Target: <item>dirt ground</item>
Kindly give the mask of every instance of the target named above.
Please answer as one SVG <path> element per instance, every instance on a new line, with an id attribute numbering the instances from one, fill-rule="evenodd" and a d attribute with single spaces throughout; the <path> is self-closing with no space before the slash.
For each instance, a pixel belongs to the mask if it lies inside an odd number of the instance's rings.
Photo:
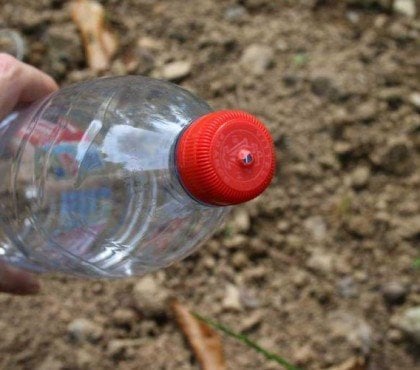
<path id="1" fill-rule="evenodd" d="M 204 0 L 200 1 L 112 0 L 103 2 L 110 27 L 119 35 L 119 50 L 106 75 L 133 73 L 164 77 L 169 64 L 184 60 L 184 71 L 172 79 L 207 100 L 215 108 L 241 108 L 258 116 L 269 126 L 275 140 L 278 157 L 276 177 L 268 191 L 256 200 L 237 208 L 225 226 L 201 250 L 185 260 L 144 279 L 136 278 L 114 281 L 84 281 L 57 276 L 43 277 L 43 294 L 28 298 L 0 295 L 0 369 L 57 370 L 96 369 L 188 370 L 200 368 L 164 300 L 174 295 L 193 310 L 245 333 L 262 345 L 306 369 L 327 369 L 357 355 L 367 359 L 366 370 L 412 370 L 420 368 L 419 324 L 403 327 L 407 311 L 420 306 L 420 270 L 414 266 L 420 255 L 420 170 L 420 55 L 419 18 L 394 13 L 385 6 L 386 1 L 342 1 Z M 94 77 L 88 70 L 80 38 L 64 2 L 55 0 L 0 0 L 0 26 L 16 29 L 25 37 L 28 47 L 26 60 L 53 75 L 62 85 Z M 224 336 L 223 343 L 229 369 L 267 370 L 280 368 L 242 344 Z"/>

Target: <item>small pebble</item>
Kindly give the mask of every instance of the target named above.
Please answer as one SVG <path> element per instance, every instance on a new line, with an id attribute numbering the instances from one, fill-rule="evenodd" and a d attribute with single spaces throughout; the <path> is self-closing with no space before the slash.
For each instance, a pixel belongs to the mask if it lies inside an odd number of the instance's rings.
<path id="1" fill-rule="evenodd" d="M 108 342 L 107 349 L 107 354 L 114 359 L 119 359 L 123 358 L 127 349 L 127 345 L 125 340 L 121 340 L 115 339 L 117 340 L 112 340 Z"/>
<path id="2" fill-rule="evenodd" d="M 91 321 L 84 318 L 79 318 L 72 321 L 67 327 L 67 331 L 70 337 L 74 342 L 81 343 L 85 341 L 96 342 L 102 337 L 103 333 L 103 328 L 99 325 Z"/>
<path id="3" fill-rule="evenodd" d="M 394 0 L 393 5 L 393 9 L 395 12 L 408 17 L 413 19 L 416 15 L 416 4 L 415 0 Z"/>
<path id="4" fill-rule="evenodd" d="M 307 267 L 311 270 L 316 271 L 314 272 L 326 273 L 331 272 L 333 268 L 333 256 L 328 254 L 323 253 L 319 251 L 315 251 L 312 255 L 308 260 L 306 264 Z"/>
<path id="5" fill-rule="evenodd" d="M 382 294 L 386 302 L 391 305 L 398 305 L 404 303 L 407 294 L 407 290 L 405 286 L 399 282 L 395 281 L 393 281 L 386 283 L 382 288 Z"/>
<path id="6" fill-rule="evenodd" d="M 230 248 L 234 249 L 235 248 L 243 246 L 247 242 L 247 238 L 243 235 L 239 234 L 238 234 L 226 239 L 224 239 L 223 243 L 223 247 Z"/>
<path id="7" fill-rule="evenodd" d="M 232 262 L 233 266 L 239 269 L 243 268 L 247 266 L 249 262 L 249 260 L 246 254 L 242 251 L 237 251 L 232 257 Z"/>
<path id="8" fill-rule="evenodd" d="M 420 109 L 420 94 L 419 92 L 415 92 L 415 93 L 410 94 L 409 98 L 409 102 L 417 109 Z"/>
<path id="9" fill-rule="evenodd" d="M 240 292 L 238 288 L 236 286 L 232 285 L 228 285 L 225 291 L 225 295 L 222 304 L 223 309 L 227 311 L 241 311 L 242 307 L 240 300 Z"/>
<path id="10" fill-rule="evenodd" d="M 355 215 L 350 217 L 345 221 L 345 225 L 348 231 L 352 234 L 358 237 L 365 238 L 371 237 L 376 231 L 375 226 L 371 223 L 370 219 L 362 215 Z"/>
<path id="11" fill-rule="evenodd" d="M 300 365 L 304 365 L 308 363 L 314 359 L 315 355 L 315 354 L 311 346 L 312 345 L 306 344 L 299 348 L 294 352 L 294 357 L 296 364 Z"/>
<path id="12" fill-rule="evenodd" d="M 253 330 L 256 328 L 261 324 L 263 317 L 263 313 L 260 309 L 259 311 L 255 311 L 251 313 L 248 317 L 245 318 L 240 328 L 240 332 Z"/>
<path id="13" fill-rule="evenodd" d="M 352 145 L 348 142 L 343 141 L 339 141 L 334 144 L 334 150 L 337 155 L 345 155 L 351 153 L 351 152 L 353 149 Z"/>
<path id="14" fill-rule="evenodd" d="M 351 176 L 351 184 L 353 188 L 357 189 L 361 189 L 365 187 L 368 183 L 371 174 L 370 172 L 370 168 L 367 166 L 357 166 L 353 171 L 350 176 Z"/>
<path id="15" fill-rule="evenodd" d="M 245 233 L 250 229 L 251 225 L 251 221 L 249 213 L 244 209 L 239 208 L 234 212 L 233 216 L 232 225 L 235 230 L 235 231 Z"/>
<path id="16" fill-rule="evenodd" d="M 324 220 L 321 216 L 314 216 L 309 218 L 304 221 L 304 225 L 307 230 L 310 231 L 314 239 L 318 241 L 321 241 L 325 239 L 327 233 L 327 229 L 326 224 Z"/>
<path id="17" fill-rule="evenodd" d="M 253 291 L 246 289 L 241 289 L 240 292 L 240 301 L 242 305 L 244 308 L 253 309 L 259 308 L 261 305 L 261 301 Z"/>
<path id="18" fill-rule="evenodd" d="M 367 101 L 367 102 L 360 104 L 357 108 L 355 114 L 355 118 L 359 121 L 365 122 L 369 122 L 373 120 L 377 117 L 378 113 L 378 111 L 375 103 L 371 101 Z"/>
<path id="19" fill-rule="evenodd" d="M 332 333 L 334 338 L 344 338 L 348 342 L 350 346 L 357 350 L 361 351 L 361 353 L 365 355 L 369 354 L 373 344 L 373 332 L 371 326 L 362 318 L 354 315 L 349 312 L 340 310 L 338 311 L 334 311 L 330 313 L 329 317 Z"/>
<path id="20" fill-rule="evenodd" d="M 172 81 L 178 81 L 186 77 L 190 74 L 192 67 L 192 63 L 188 61 L 176 61 L 171 63 L 170 63 L 163 66 L 161 72 L 161 77 L 167 80 Z"/>
<path id="21" fill-rule="evenodd" d="M 119 326 L 131 326 L 137 320 L 137 316 L 135 312 L 134 311 L 130 309 L 121 308 L 116 310 L 115 310 L 112 315 L 112 319 L 113 323 Z"/>
<path id="22" fill-rule="evenodd" d="M 350 276 L 349 276 L 339 280 L 337 284 L 337 288 L 340 295 L 344 298 L 352 298 L 357 297 L 358 293 L 358 290 L 356 285 L 352 277 Z"/>
<path id="23" fill-rule="evenodd" d="M 353 11 L 348 11 L 347 13 L 346 11 L 346 16 L 349 21 L 354 24 L 357 24 L 360 20 L 360 16 L 357 12 Z"/>
<path id="24" fill-rule="evenodd" d="M 291 226 L 289 221 L 285 220 L 279 220 L 276 226 L 278 230 L 278 231 L 283 232 L 290 230 Z"/>
<path id="25" fill-rule="evenodd" d="M 303 287 L 307 284 L 309 283 L 309 277 L 307 273 L 305 271 L 301 270 L 297 270 L 296 272 L 292 273 L 292 281 L 296 288 L 298 288 L 298 289 Z"/>
<path id="26" fill-rule="evenodd" d="M 152 275 L 148 275 L 140 279 L 136 284 L 133 290 L 133 298 L 134 298 L 136 307 L 144 314 L 147 316 L 158 316 L 166 313 L 168 308 L 167 307 L 167 301 L 169 297 L 169 293 L 167 289 Z"/>
<path id="27" fill-rule="evenodd" d="M 400 330 L 396 329 L 390 329 L 387 333 L 386 335 L 389 342 L 394 343 L 400 343 L 403 339 L 403 334 Z"/>
<path id="28" fill-rule="evenodd" d="M 240 5 L 232 5 L 227 8 L 224 13 L 224 17 L 226 20 L 235 22 L 243 20 L 247 15 L 248 14 L 247 9 Z"/>
<path id="29" fill-rule="evenodd" d="M 402 315 L 397 317 L 394 321 L 395 326 L 402 330 L 407 336 L 409 338 L 414 341 L 418 345 L 420 345 L 420 306 L 416 306 L 418 307 L 413 307 L 408 309 L 404 311 Z"/>
<path id="30" fill-rule="evenodd" d="M 245 49 L 242 55 L 240 62 L 246 69 L 254 75 L 257 76 L 264 74 L 268 68 L 270 68 L 273 63 L 274 59 L 274 55 L 273 51 L 269 46 L 257 44 L 252 44 Z"/>

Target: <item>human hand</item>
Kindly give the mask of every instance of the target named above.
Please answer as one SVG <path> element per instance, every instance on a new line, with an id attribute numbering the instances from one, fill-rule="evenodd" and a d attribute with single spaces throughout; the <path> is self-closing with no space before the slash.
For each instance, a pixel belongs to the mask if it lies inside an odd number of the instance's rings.
<path id="1" fill-rule="evenodd" d="M 8 54 L 0 53 L 0 121 L 4 118 L 20 103 L 29 103 L 42 97 L 59 88 L 52 78 L 42 72 L 31 66 L 19 61 Z M 34 294 L 39 291 L 40 285 L 37 279 L 31 274 L 27 272 L 19 270 L 0 261 L 0 292 L 4 292 L 16 294 Z"/>

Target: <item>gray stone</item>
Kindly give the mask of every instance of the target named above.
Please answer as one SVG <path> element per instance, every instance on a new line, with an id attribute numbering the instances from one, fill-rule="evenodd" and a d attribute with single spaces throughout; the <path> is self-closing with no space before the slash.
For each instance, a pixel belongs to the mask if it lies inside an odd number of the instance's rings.
<path id="1" fill-rule="evenodd" d="M 346 12 L 346 17 L 351 23 L 355 24 L 359 23 L 360 19 L 360 16 L 358 12 L 354 11 L 350 11 Z"/>
<path id="2" fill-rule="evenodd" d="M 337 288 L 340 295 L 345 298 L 353 298 L 357 297 L 358 293 L 358 290 L 356 285 L 352 277 L 350 276 L 349 276 L 339 280 L 337 283 Z"/>
<path id="3" fill-rule="evenodd" d="M 420 94 L 419 92 L 415 92 L 409 95 L 409 101 L 416 109 L 420 109 Z"/>
<path id="4" fill-rule="evenodd" d="M 326 224 L 324 220 L 321 216 L 314 216 L 305 220 L 304 223 L 305 228 L 310 232 L 315 240 L 320 241 L 324 240 L 326 236 L 327 232 L 327 229 Z"/>
<path id="5" fill-rule="evenodd" d="M 273 51 L 269 46 L 257 44 L 252 44 L 245 49 L 242 55 L 240 62 L 249 72 L 256 76 L 260 76 L 273 64 L 274 60 L 274 55 Z"/>
<path id="6" fill-rule="evenodd" d="M 353 171 L 350 176 L 351 182 L 352 187 L 356 189 L 361 189 L 365 187 L 368 183 L 371 174 L 370 169 L 368 166 L 357 166 Z"/>
<path id="7" fill-rule="evenodd" d="M 415 0 L 394 0 L 393 5 L 393 11 L 408 17 L 413 18 L 416 16 L 416 5 Z"/>
<path id="8" fill-rule="evenodd" d="M 261 306 L 261 302 L 260 300 L 254 292 L 248 289 L 241 289 L 240 292 L 240 301 L 243 307 L 246 308 L 251 309 L 255 309 Z"/>
<path id="9" fill-rule="evenodd" d="M 67 328 L 67 331 L 71 339 L 72 340 L 78 343 L 81 343 L 87 341 L 92 342 L 96 342 L 102 337 L 103 333 L 103 328 L 99 325 L 87 319 L 83 318 L 77 318 L 70 323 Z"/>
<path id="10" fill-rule="evenodd" d="M 249 213 L 244 209 L 240 208 L 239 208 L 234 212 L 233 216 L 232 225 L 235 231 L 237 232 L 241 232 L 245 233 L 250 229 L 251 225 L 251 221 Z"/>
<path id="11" fill-rule="evenodd" d="M 148 275 L 140 279 L 136 284 L 133 290 L 133 296 L 136 306 L 141 312 L 147 316 L 158 316 L 164 314 L 167 310 L 167 302 L 169 297 L 169 293 L 167 289 L 152 275 Z"/>
<path id="12" fill-rule="evenodd" d="M 236 22 L 243 20 L 247 15 L 248 14 L 247 9 L 240 5 L 232 5 L 227 8 L 224 13 L 224 16 L 226 20 Z"/>
<path id="13" fill-rule="evenodd" d="M 331 272 L 333 268 L 333 256 L 316 250 L 308 260 L 306 264 L 308 268 L 316 272 L 325 273 Z"/>
<path id="14" fill-rule="evenodd" d="M 369 354 L 373 343 L 373 334 L 371 326 L 362 318 L 354 315 L 348 311 L 333 311 L 329 316 L 330 327 L 334 338 L 342 338 L 346 340 L 349 345 L 360 352 L 365 355 Z"/>
<path id="15" fill-rule="evenodd" d="M 400 316 L 395 320 L 395 325 L 399 328 L 411 339 L 417 344 L 420 345 L 420 306 L 416 306 L 408 309 Z"/>

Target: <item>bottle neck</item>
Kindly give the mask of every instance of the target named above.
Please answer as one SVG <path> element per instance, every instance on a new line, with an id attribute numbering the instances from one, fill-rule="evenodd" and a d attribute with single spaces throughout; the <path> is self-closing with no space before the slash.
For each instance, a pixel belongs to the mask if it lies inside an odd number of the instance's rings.
<path id="1" fill-rule="evenodd" d="M 179 132 L 171 146 L 169 160 L 169 178 L 167 182 L 169 193 L 176 199 L 180 201 L 185 201 L 185 199 L 189 199 L 196 204 L 203 207 L 212 208 L 216 207 L 220 208 L 224 206 L 220 206 L 206 203 L 198 199 L 192 195 L 184 185 L 181 178 L 179 171 L 179 167 L 177 161 L 177 151 L 180 140 L 182 136 L 185 132 L 189 125 L 187 125 Z"/>

